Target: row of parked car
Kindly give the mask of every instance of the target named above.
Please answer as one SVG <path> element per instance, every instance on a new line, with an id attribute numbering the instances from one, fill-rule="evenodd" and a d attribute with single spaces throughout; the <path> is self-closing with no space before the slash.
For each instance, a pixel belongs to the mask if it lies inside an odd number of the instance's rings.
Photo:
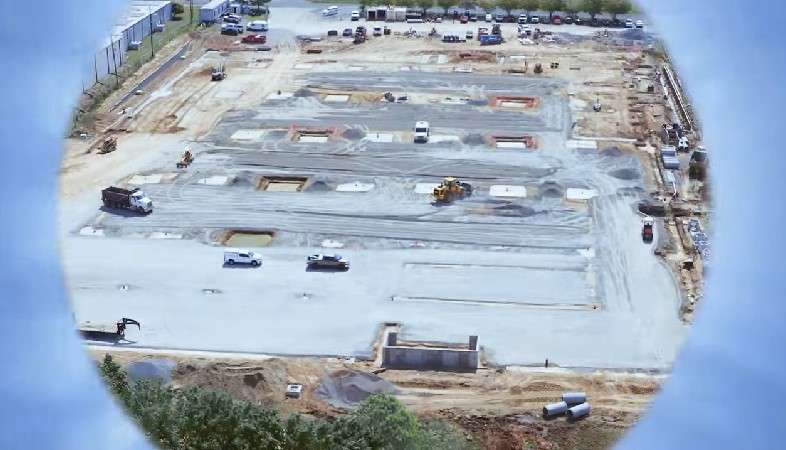
<path id="1" fill-rule="evenodd" d="M 306 257 L 307 269 L 320 269 L 349 270 L 350 265 L 348 260 L 337 254 L 316 254 Z M 224 264 L 228 266 L 243 265 L 249 265 L 253 267 L 258 267 L 262 265 L 262 256 L 258 253 L 245 249 L 239 249 L 233 248 L 224 250 Z"/>
<path id="2" fill-rule="evenodd" d="M 500 14 L 493 15 L 489 13 L 482 16 L 469 11 L 462 13 L 455 12 L 454 19 L 460 20 L 460 23 L 476 22 L 480 20 L 487 22 L 529 24 L 551 24 L 555 25 L 570 24 L 594 26 L 596 27 L 619 28 L 625 27 L 630 28 L 644 28 L 644 20 L 636 20 L 628 19 L 624 21 L 619 19 L 599 18 L 591 19 L 568 15 L 569 16 L 552 15 L 550 19 L 548 16 L 540 16 L 521 14 L 517 17 Z"/>
<path id="3" fill-rule="evenodd" d="M 244 33 L 244 31 L 255 32 L 268 32 L 268 22 L 264 20 L 256 20 L 248 22 L 245 26 L 242 23 L 242 17 L 235 14 L 227 13 L 222 16 L 221 34 L 236 35 Z"/>

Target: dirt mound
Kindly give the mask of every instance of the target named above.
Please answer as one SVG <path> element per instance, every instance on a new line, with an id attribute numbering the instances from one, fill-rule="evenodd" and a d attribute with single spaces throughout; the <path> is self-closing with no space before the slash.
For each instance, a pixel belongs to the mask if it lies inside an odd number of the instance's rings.
<path id="1" fill-rule="evenodd" d="M 467 135 L 462 138 L 462 143 L 469 145 L 485 145 L 485 139 L 483 135 L 477 133 L 473 133 Z"/>
<path id="2" fill-rule="evenodd" d="M 310 90 L 307 88 L 301 88 L 297 90 L 293 93 L 294 98 L 295 97 L 301 98 L 308 97 L 313 97 L 314 93 Z"/>
<path id="3" fill-rule="evenodd" d="M 308 186 L 307 191 L 312 191 L 321 192 L 332 191 L 331 187 L 329 186 L 327 182 L 323 181 L 319 180 L 321 181 L 316 181 L 312 183 L 312 184 Z"/>
<path id="4" fill-rule="evenodd" d="M 354 128 L 349 128 L 343 132 L 342 135 L 345 139 L 354 140 L 359 140 L 365 137 L 366 133 L 360 129 Z"/>
<path id="5" fill-rule="evenodd" d="M 246 365 L 227 363 L 188 363 L 178 365 L 171 376 L 176 384 L 184 386 L 197 386 L 209 389 L 224 391 L 237 398 L 268 405 L 272 405 L 280 401 L 286 388 L 286 384 L 284 364 L 277 360 L 269 360 L 261 364 Z"/>
<path id="6" fill-rule="evenodd" d="M 609 147 L 604 149 L 599 153 L 603 156 L 608 157 L 619 157 L 623 156 L 624 152 L 620 149 L 617 147 Z"/>
<path id="7" fill-rule="evenodd" d="M 544 198 L 561 198 L 564 196 L 565 190 L 563 186 L 554 181 L 544 181 L 539 187 L 539 195 Z"/>
<path id="8" fill-rule="evenodd" d="M 393 384 L 373 374 L 350 370 L 339 370 L 324 377 L 314 393 L 315 397 L 323 400 L 335 407 L 342 408 L 353 408 L 370 396 L 377 393 L 394 394 L 398 392 Z"/>
<path id="9" fill-rule="evenodd" d="M 148 359 L 146 360 L 136 361 L 129 364 L 126 369 L 128 375 L 131 380 L 136 381 L 143 379 L 154 379 L 159 380 L 164 383 L 170 383 L 172 376 L 172 371 L 175 367 L 176 363 L 174 361 L 163 359 Z"/>
<path id="10" fill-rule="evenodd" d="M 619 169 L 609 172 L 609 175 L 615 178 L 623 180 L 634 180 L 640 177 L 641 175 L 639 171 L 635 169 L 629 168 L 622 168 L 624 169 Z"/>

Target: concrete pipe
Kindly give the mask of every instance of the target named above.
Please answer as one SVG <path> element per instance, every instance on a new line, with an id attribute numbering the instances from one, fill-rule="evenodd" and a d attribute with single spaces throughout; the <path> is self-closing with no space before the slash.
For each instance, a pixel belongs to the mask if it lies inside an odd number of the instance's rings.
<path id="1" fill-rule="evenodd" d="M 591 407 L 589 403 L 583 403 L 572 407 L 567 410 L 567 414 L 569 419 L 577 419 L 588 415 L 591 411 Z"/>
<path id="2" fill-rule="evenodd" d="M 568 410 L 568 406 L 566 402 L 562 401 L 563 402 L 559 402 L 546 405 L 543 408 L 543 417 L 546 418 L 552 417 L 564 414 Z"/>
<path id="3" fill-rule="evenodd" d="M 563 401 L 572 406 L 573 405 L 581 404 L 586 402 L 586 394 L 583 392 L 566 392 L 568 393 L 563 393 L 562 398 Z"/>

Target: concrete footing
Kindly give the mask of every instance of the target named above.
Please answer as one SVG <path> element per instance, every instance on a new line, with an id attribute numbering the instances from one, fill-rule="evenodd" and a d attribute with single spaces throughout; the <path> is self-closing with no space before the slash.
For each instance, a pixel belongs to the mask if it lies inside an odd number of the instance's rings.
<path id="1" fill-rule="evenodd" d="M 477 370 L 479 363 L 479 354 L 477 336 L 470 336 L 468 344 L 449 344 L 439 345 L 422 342 L 404 342 L 398 340 L 398 332 L 389 332 L 383 348 L 382 366 L 387 368 L 398 369 L 427 370 L 461 372 L 473 372 Z"/>

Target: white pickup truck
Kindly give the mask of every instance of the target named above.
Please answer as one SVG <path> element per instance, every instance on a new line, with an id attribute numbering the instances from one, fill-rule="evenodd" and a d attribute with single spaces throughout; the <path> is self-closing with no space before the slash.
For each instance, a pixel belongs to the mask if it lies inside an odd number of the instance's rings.
<path id="1" fill-rule="evenodd" d="M 262 256 L 246 249 L 226 249 L 224 252 L 224 263 L 231 266 L 237 264 L 249 264 L 252 266 L 257 267 L 262 264 Z"/>

